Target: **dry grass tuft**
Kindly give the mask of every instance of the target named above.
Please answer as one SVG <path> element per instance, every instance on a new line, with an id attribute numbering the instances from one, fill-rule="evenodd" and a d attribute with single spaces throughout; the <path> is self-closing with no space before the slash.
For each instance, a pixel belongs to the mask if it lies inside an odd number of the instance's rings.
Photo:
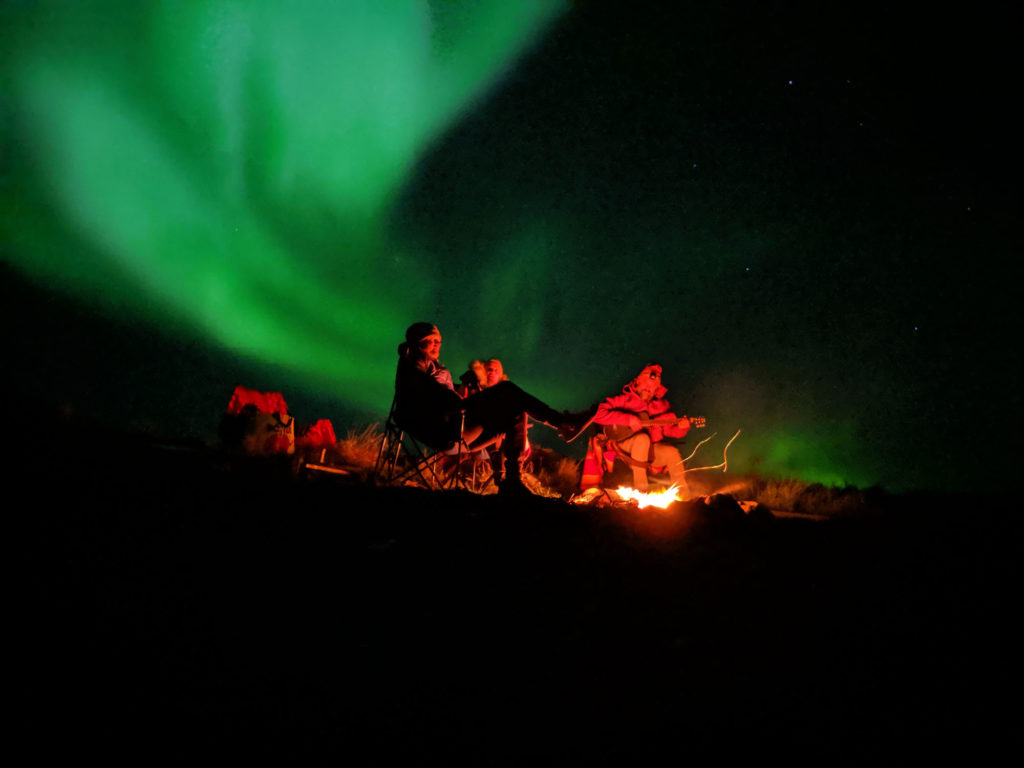
<path id="1" fill-rule="evenodd" d="M 334 448 L 329 451 L 335 463 L 353 466 L 370 471 L 374 468 L 380 447 L 383 431 L 379 423 L 373 423 L 360 430 L 351 427 L 345 437 L 337 442 Z"/>
<path id="2" fill-rule="evenodd" d="M 792 478 L 764 477 L 735 477 L 727 484 L 715 486 L 714 492 L 731 494 L 737 499 L 752 500 L 773 510 L 820 517 L 836 517 L 863 513 L 869 509 L 880 494 L 880 489 L 870 488 L 865 490 L 852 486 L 827 486 Z"/>
<path id="3" fill-rule="evenodd" d="M 566 499 L 578 492 L 580 479 L 580 462 L 562 455 L 552 450 L 535 445 L 531 447 L 530 466 L 530 472 L 542 486 L 552 491 L 561 498 Z"/>
<path id="4" fill-rule="evenodd" d="M 560 492 L 550 487 L 533 474 L 524 471 L 521 476 L 522 483 L 535 495 L 550 498 L 563 498 Z"/>

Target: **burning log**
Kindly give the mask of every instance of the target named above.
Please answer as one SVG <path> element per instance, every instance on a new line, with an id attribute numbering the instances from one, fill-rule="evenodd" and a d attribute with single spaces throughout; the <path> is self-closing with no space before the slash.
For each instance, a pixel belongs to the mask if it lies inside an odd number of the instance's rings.
<path id="1" fill-rule="evenodd" d="M 579 505 L 584 504 L 594 506 L 629 506 L 641 509 L 652 507 L 666 509 L 674 502 L 683 500 L 679 495 L 678 488 L 674 485 L 662 491 L 648 492 L 643 492 L 627 486 L 620 486 L 615 490 L 598 487 L 592 487 L 572 498 L 569 502 Z"/>
<path id="2" fill-rule="evenodd" d="M 640 509 L 651 507 L 665 509 L 673 502 L 682 500 L 675 484 L 662 491 L 650 492 L 643 492 L 627 486 L 619 486 L 614 492 L 620 496 L 624 501 L 634 501 Z"/>
<path id="3" fill-rule="evenodd" d="M 586 490 L 569 500 L 571 504 L 599 507 L 615 507 L 637 509 L 656 508 L 666 510 L 675 502 L 687 502 L 698 507 L 712 512 L 717 516 L 736 514 L 740 517 L 749 516 L 772 517 L 771 511 L 756 501 L 738 500 L 730 494 L 714 494 L 683 499 L 676 486 L 653 492 L 643 492 L 627 486 L 620 486 L 614 490 L 595 487 Z"/>

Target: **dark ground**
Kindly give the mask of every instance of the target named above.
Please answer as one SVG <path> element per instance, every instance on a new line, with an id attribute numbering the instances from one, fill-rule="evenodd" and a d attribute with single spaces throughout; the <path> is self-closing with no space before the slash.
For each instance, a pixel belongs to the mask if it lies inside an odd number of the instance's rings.
<path id="1" fill-rule="evenodd" d="M 881 498 L 873 513 L 825 523 L 677 507 L 668 514 L 585 509 L 546 499 L 514 506 L 494 497 L 295 481 L 281 464 L 232 464 L 202 452 L 160 450 L 114 435 L 37 426 L 13 481 L 30 492 L 8 509 L 8 519 L 23 528 L 14 539 L 18 602 L 10 629 L 17 638 L 16 728 L 40 762 L 55 754 L 148 764 L 161 757 L 302 757 L 303 763 L 336 762 L 585 763 L 699 759 L 702 763 L 775 758 L 820 764 L 899 764 L 952 756 L 979 761 L 1019 737 L 1018 672 L 1016 523 L 994 499 L 915 496 Z"/>

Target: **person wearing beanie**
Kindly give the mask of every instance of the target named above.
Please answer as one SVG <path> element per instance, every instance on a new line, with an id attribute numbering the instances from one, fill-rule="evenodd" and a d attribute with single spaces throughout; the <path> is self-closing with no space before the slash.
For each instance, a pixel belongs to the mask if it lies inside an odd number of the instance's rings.
<path id="1" fill-rule="evenodd" d="M 623 387 L 622 394 L 610 397 L 600 404 L 593 419 L 594 423 L 604 426 L 606 435 L 614 441 L 623 458 L 631 467 L 633 475 L 633 488 L 646 492 L 648 488 L 648 469 L 667 468 L 672 483 L 686 493 L 685 469 L 678 448 L 661 442 L 664 437 L 680 438 L 686 435 L 690 427 L 690 420 L 681 416 L 675 423 L 656 425 L 643 425 L 641 419 L 671 420 L 675 417 L 666 398 L 667 389 L 661 383 L 662 366 L 650 363 L 634 379 Z"/>
<path id="2" fill-rule="evenodd" d="M 570 440 L 589 422 L 590 414 L 572 414 L 555 410 L 511 381 L 502 381 L 464 399 L 456 393 L 450 372 L 440 363 L 441 333 L 433 323 L 417 322 L 407 329 L 404 342 L 399 345 L 395 387 L 395 417 L 400 426 L 435 450 L 446 450 L 462 439 L 470 449 L 486 445 L 503 435 L 504 477 L 496 477 L 500 494 L 529 494 L 521 479 L 521 462 L 526 444 L 527 416 L 557 430 L 563 439 Z M 463 410 L 465 414 L 464 430 L 459 434 Z"/>

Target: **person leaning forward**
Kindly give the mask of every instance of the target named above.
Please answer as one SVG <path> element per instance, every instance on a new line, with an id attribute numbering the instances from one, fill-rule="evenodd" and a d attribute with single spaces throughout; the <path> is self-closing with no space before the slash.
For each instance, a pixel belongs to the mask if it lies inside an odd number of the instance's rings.
<path id="1" fill-rule="evenodd" d="M 682 416 L 675 424 L 643 426 L 641 419 L 667 419 L 675 417 L 666 398 L 667 389 L 661 384 L 662 367 L 656 363 L 644 367 L 637 377 L 624 387 L 622 394 L 610 397 L 600 404 L 594 417 L 594 422 L 606 427 L 606 433 L 612 432 L 608 427 L 622 427 L 622 434 L 616 436 L 617 447 L 630 458 L 625 459 L 632 469 L 634 488 L 645 493 L 648 489 L 648 467 L 667 467 L 671 483 L 679 488 L 683 494 L 687 493 L 684 464 L 677 448 L 662 442 L 664 437 L 680 438 L 686 435 L 690 427 L 690 421 Z"/>
<path id="2" fill-rule="evenodd" d="M 416 437 L 438 451 L 447 449 L 461 439 L 471 448 L 484 446 L 503 434 L 504 476 L 495 477 L 501 494 L 530 494 L 521 481 L 521 461 L 526 442 L 527 416 L 554 428 L 565 441 L 573 438 L 589 419 L 589 414 L 575 414 L 557 411 L 510 381 L 502 381 L 464 399 L 455 392 L 450 371 L 440 361 L 441 333 L 433 323 L 417 322 L 407 329 L 404 342 L 399 345 L 395 389 L 395 416 L 398 423 Z M 463 430 L 460 435 L 463 411 L 465 415 Z"/>

